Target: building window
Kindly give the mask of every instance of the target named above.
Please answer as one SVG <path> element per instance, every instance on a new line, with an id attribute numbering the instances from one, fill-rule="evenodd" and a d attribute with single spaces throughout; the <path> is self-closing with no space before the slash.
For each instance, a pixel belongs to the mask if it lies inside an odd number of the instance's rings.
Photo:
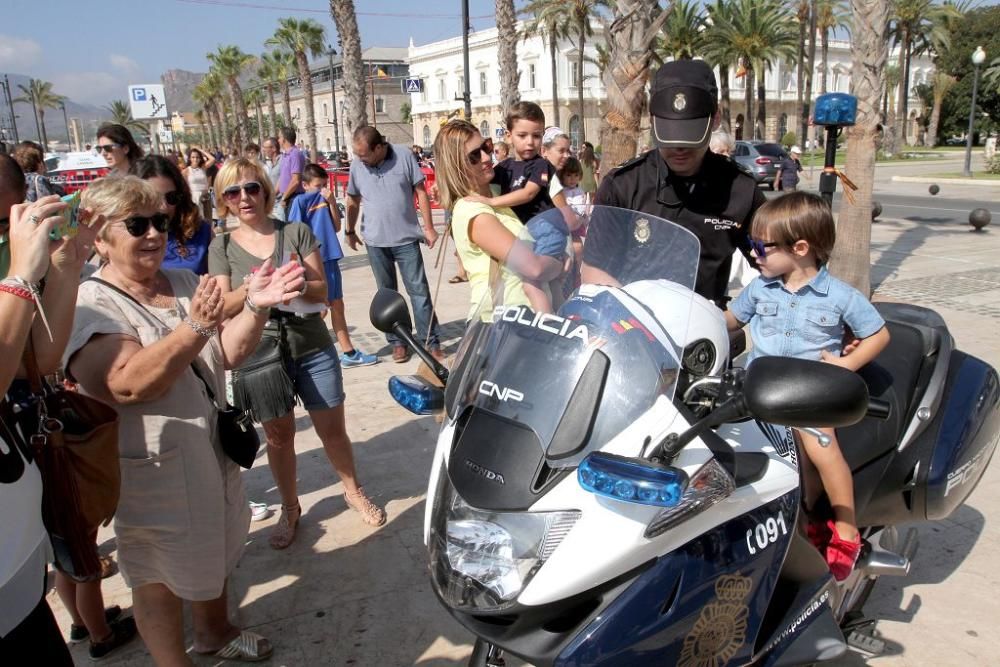
<path id="1" fill-rule="evenodd" d="M 779 142 L 784 136 L 788 130 L 788 117 L 787 113 L 782 113 L 779 120 L 778 132 L 778 136 Z"/>
<path id="2" fill-rule="evenodd" d="M 444 78 L 438 80 L 438 100 L 443 102 L 446 98 L 446 84 Z"/>
<path id="3" fill-rule="evenodd" d="M 573 115 L 569 122 L 569 134 L 571 145 L 574 150 L 577 150 L 580 145 L 581 129 L 580 117 L 577 115 Z"/>
<path id="4" fill-rule="evenodd" d="M 577 64 L 575 61 L 569 63 L 570 73 L 570 87 L 575 88 L 579 86 L 579 80 Z"/>
<path id="5" fill-rule="evenodd" d="M 322 110 L 323 118 L 329 118 L 328 109 L 328 107 L 326 103 L 324 103 L 323 106 Z"/>
<path id="6" fill-rule="evenodd" d="M 488 121 L 485 120 L 480 123 L 480 133 L 484 138 L 488 138 L 490 134 L 489 125 Z"/>
<path id="7" fill-rule="evenodd" d="M 384 98 L 376 97 L 375 100 L 375 113 L 385 113 L 385 103 Z"/>
<path id="8" fill-rule="evenodd" d="M 536 89 L 536 64 L 532 63 L 528 65 L 528 89 Z"/>
<path id="9" fill-rule="evenodd" d="M 487 74 L 484 70 L 479 73 L 479 89 L 480 95 L 487 95 Z"/>
<path id="10" fill-rule="evenodd" d="M 424 125 L 422 132 L 423 146 L 426 147 L 431 145 L 431 131 L 429 125 Z"/>

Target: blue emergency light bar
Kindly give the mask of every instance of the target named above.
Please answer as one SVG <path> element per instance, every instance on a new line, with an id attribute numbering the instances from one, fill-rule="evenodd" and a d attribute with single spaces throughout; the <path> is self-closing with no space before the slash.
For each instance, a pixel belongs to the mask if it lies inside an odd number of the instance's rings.
<path id="1" fill-rule="evenodd" d="M 852 126 L 856 124 L 857 108 L 857 100 L 855 96 L 844 93 L 827 93 L 818 97 L 815 102 L 813 116 L 813 124 L 823 126 Z"/>

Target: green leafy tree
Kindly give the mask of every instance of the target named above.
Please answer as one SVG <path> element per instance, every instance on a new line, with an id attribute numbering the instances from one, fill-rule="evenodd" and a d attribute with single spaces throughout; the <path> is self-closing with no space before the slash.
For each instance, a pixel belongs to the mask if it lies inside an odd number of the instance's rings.
<path id="1" fill-rule="evenodd" d="M 45 109 L 58 109 L 66 98 L 53 92 L 53 84 L 39 79 L 31 79 L 28 86 L 18 85 L 23 95 L 13 100 L 13 102 L 20 102 L 34 105 L 34 112 L 37 113 L 36 123 L 39 134 L 39 138 L 44 150 L 48 152 L 48 142 L 45 124 Z"/>
<path id="2" fill-rule="evenodd" d="M 235 143 L 241 146 L 252 136 L 249 131 L 249 117 L 242 90 L 238 80 L 245 68 L 252 64 L 256 60 L 253 56 L 242 51 L 237 45 L 220 45 L 215 52 L 210 52 L 207 56 L 213 67 L 227 83 L 229 88 L 233 109 L 236 115 L 236 124 L 237 132 L 235 138 Z"/>
<path id="3" fill-rule="evenodd" d="M 522 14 L 531 17 L 525 27 L 523 39 L 527 40 L 531 36 L 540 36 L 547 41 L 550 61 L 551 79 L 551 99 L 553 110 L 552 124 L 560 126 L 557 66 L 557 48 L 559 39 L 566 37 L 566 19 L 561 2 L 550 0 L 533 0 L 522 10 Z"/>
<path id="4" fill-rule="evenodd" d="M 264 42 L 267 46 L 276 47 L 291 52 L 295 58 L 304 96 L 306 123 L 306 131 L 309 148 L 314 155 L 318 148 L 312 79 L 308 60 L 309 56 L 316 57 L 325 54 L 325 29 L 317 22 L 311 19 L 281 18 L 273 36 Z"/>

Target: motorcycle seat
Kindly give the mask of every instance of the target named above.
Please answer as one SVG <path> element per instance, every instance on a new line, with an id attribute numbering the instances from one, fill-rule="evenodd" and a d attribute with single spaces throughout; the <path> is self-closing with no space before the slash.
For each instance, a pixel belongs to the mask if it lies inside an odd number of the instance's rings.
<path id="1" fill-rule="evenodd" d="M 892 341 L 874 361 L 858 371 L 868 386 L 870 397 L 888 401 L 891 412 L 888 419 L 865 418 L 857 424 L 838 430 L 838 438 L 841 449 L 851 469 L 855 471 L 893 449 L 912 417 L 913 407 L 926 389 L 944 336 L 948 335 L 944 323 L 936 313 L 922 308 L 900 304 L 878 303 L 876 307 L 886 320 Z"/>

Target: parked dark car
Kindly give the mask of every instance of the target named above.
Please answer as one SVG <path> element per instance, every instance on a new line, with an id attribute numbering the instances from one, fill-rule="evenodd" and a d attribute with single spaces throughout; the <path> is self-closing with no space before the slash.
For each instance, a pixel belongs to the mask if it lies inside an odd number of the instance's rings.
<path id="1" fill-rule="evenodd" d="M 744 166 L 754 177 L 758 183 L 767 185 L 770 189 L 774 190 L 774 180 L 781 161 L 788 155 L 781 144 L 755 141 L 737 141 L 732 154 L 732 159 Z"/>

